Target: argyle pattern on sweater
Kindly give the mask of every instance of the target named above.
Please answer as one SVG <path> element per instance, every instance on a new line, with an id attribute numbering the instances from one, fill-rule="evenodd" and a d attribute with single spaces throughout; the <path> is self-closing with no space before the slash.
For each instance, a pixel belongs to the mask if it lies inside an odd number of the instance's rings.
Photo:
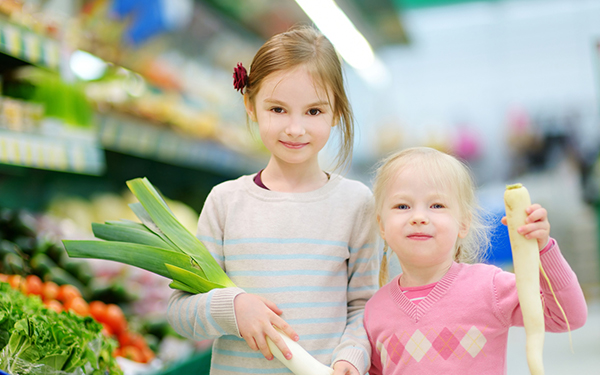
<path id="1" fill-rule="evenodd" d="M 440 331 L 433 329 L 422 332 L 418 329 L 411 333 L 406 331 L 392 335 L 383 342 L 378 341 L 376 345 L 381 357 L 381 362 L 386 370 L 391 366 L 400 366 L 410 361 L 419 362 L 423 360 L 433 361 L 440 360 L 447 360 L 452 357 L 460 360 L 465 356 L 475 357 L 479 355 L 486 355 L 484 348 L 487 341 L 485 334 L 485 327 L 480 329 L 474 326 L 468 327 L 459 326 L 451 329 L 445 327 Z"/>

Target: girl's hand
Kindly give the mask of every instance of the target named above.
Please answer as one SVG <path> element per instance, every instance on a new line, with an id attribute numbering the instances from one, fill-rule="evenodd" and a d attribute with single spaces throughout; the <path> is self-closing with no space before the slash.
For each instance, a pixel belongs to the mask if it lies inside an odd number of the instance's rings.
<path id="1" fill-rule="evenodd" d="M 271 360 L 274 358 L 267 344 L 266 337 L 268 336 L 279 349 L 287 359 L 291 359 L 292 354 L 280 335 L 273 326 L 277 327 L 287 334 L 293 341 L 298 341 L 298 336 L 288 323 L 283 320 L 280 316 L 283 312 L 274 303 L 260 296 L 245 293 L 237 295 L 234 301 L 234 308 L 239 330 L 241 335 L 252 350 L 260 350 L 266 359 Z"/>
<path id="2" fill-rule="evenodd" d="M 534 238 L 537 240 L 540 251 L 548 244 L 549 238 L 550 226 L 547 215 L 547 211 L 539 204 L 533 204 L 526 209 L 527 216 L 526 219 L 526 224 L 518 228 L 517 231 L 528 239 Z M 501 221 L 504 225 L 507 225 L 506 217 L 503 217 Z"/>
<path id="3" fill-rule="evenodd" d="M 335 362 L 334 367 L 334 371 L 333 375 L 360 375 L 359 371 L 350 363 L 346 361 L 342 360 Z"/>

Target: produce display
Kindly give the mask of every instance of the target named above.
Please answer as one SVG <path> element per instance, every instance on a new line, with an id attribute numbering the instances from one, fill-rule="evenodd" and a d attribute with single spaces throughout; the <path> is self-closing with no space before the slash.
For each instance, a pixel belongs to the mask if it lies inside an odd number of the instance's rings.
<path id="1" fill-rule="evenodd" d="M 84 374 L 102 375 L 107 374 L 123 374 L 112 354 L 118 343 L 102 333 L 102 325 L 89 316 L 81 316 L 71 311 L 58 313 L 52 309 L 45 306 L 38 295 L 26 295 L 17 289 L 13 289 L 9 283 L 0 282 L 0 369 L 11 374 L 25 375 L 30 374 L 51 374 L 55 375 Z M 39 288 L 39 283 L 30 283 L 25 286 Z"/>
<path id="2" fill-rule="evenodd" d="M 118 270 L 119 276 L 106 275 L 108 267 L 102 266 L 105 270 L 104 274 L 99 274 L 97 268 L 87 260 L 70 259 L 61 243 L 56 241 L 47 233 L 39 233 L 48 230 L 47 216 L 35 216 L 25 210 L 0 209 L 0 280 L 26 296 L 39 299 L 43 308 L 60 315 L 64 314 L 73 315 L 83 318 L 90 318 L 99 323 L 100 330 L 106 338 L 110 338 L 115 345 L 110 353 L 113 358 L 120 357 L 142 364 L 153 362 L 161 340 L 168 335 L 178 337 L 161 315 L 148 318 L 143 314 L 148 312 L 147 304 L 136 305 L 136 295 L 129 291 L 131 282 L 146 282 L 151 289 L 157 285 L 146 275 L 133 275 L 125 270 Z M 0 341 L 4 338 L 6 342 L 13 330 L 0 323 Z M 142 297 L 163 291 L 137 291 Z M 0 310 L 0 321 L 5 318 L 2 311 L 9 308 L 2 303 Z M 8 372 L 13 375 L 21 372 Z M 7 351 L 6 358 L 10 358 Z M 135 314 L 131 316 L 124 313 Z"/>
<path id="3" fill-rule="evenodd" d="M 6 209 L 0 209 L 0 272 L 11 275 L 13 274 L 25 276 L 30 274 L 38 276 L 42 281 L 51 281 L 59 285 L 68 284 L 72 285 L 78 289 L 84 298 L 90 298 L 92 293 L 89 286 L 92 278 L 92 272 L 87 263 L 75 261 L 69 258 L 61 245 L 46 238 L 38 237 L 35 228 L 35 218 L 25 210 L 14 210 Z"/>
<path id="4" fill-rule="evenodd" d="M 116 261 L 139 267 L 171 279 L 170 287 L 193 293 L 204 293 L 216 288 L 235 286 L 199 239 L 187 230 L 176 218 L 160 194 L 146 178 L 138 178 L 127 182 L 130 189 L 140 202 L 129 206 L 142 223 L 127 220 L 109 221 L 104 224 L 92 223 L 95 237 L 106 241 L 63 240 L 69 256 L 77 258 L 92 258 Z M 333 369 L 322 364 L 312 357 L 297 343 L 282 335 L 293 355 L 291 360 L 286 359 L 278 348 L 269 340 L 269 347 L 276 358 L 297 375 L 333 374 Z"/>

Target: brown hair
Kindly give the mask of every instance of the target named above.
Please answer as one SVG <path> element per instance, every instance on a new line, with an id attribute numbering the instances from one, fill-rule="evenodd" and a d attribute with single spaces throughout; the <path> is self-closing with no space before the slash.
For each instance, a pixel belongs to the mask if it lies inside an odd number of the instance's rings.
<path id="1" fill-rule="evenodd" d="M 254 100 L 261 87 L 262 82 L 270 75 L 276 72 L 290 69 L 302 65 L 307 67 L 315 80 L 328 94 L 331 90 L 335 104 L 333 110 L 335 125 L 340 125 L 340 149 L 338 153 L 336 167 L 347 167 L 351 162 L 354 139 L 354 120 L 352 110 L 344 88 L 343 76 L 341 62 L 332 44 L 323 34 L 313 27 L 309 26 L 297 26 L 283 33 L 278 34 L 270 38 L 257 52 L 251 64 L 245 94 L 247 100 L 254 106 Z"/>
<path id="2" fill-rule="evenodd" d="M 434 184 L 454 192 L 459 206 L 459 216 L 458 220 L 462 223 L 469 222 L 469 232 L 465 238 L 458 238 L 456 245 L 455 261 L 462 263 L 472 263 L 484 260 L 489 243 L 489 237 L 488 228 L 481 214 L 481 209 L 476 200 L 474 179 L 468 166 L 453 156 L 431 148 L 423 147 L 415 147 L 396 152 L 380 162 L 377 169 L 373 189 L 375 200 L 375 211 L 378 216 L 383 208 L 383 201 L 389 185 L 396 175 L 408 166 L 415 167 L 425 172 Z M 381 264 L 380 281 L 387 278 L 387 259 L 383 259 Z M 387 250 L 387 243 L 384 248 Z"/>

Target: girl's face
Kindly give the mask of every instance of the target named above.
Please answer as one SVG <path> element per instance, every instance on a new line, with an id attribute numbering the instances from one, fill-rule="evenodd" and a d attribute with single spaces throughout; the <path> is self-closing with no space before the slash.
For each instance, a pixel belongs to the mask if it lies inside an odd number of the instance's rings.
<path id="1" fill-rule="evenodd" d="M 320 86 L 316 85 L 306 67 L 301 66 L 290 70 L 276 72 L 264 79 L 253 103 L 245 102 L 249 117 L 254 121 L 258 122 L 259 132 L 263 143 L 277 161 L 287 164 L 305 164 L 318 163 L 318 153 L 327 143 L 334 121 L 333 109 L 334 103 L 328 101 L 328 97 L 333 99 L 332 93 L 327 94 Z"/>
<path id="2" fill-rule="evenodd" d="M 435 185 L 426 175 L 427 171 L 423 171 L 423 167 L 415 167 L 407 166 L 393 177 L 384 197 L 381 211 L 377 218 L 379 225 L 381 236 L 398 257 L 402 268 L 409 267 L 413 269 L 447 269 L 453 261 L 455 253 L 455 245 L 459 237 L 464 238 L 468 231 L 468 225 L 461 225 L 458 220 L 460 214 L 457 202 L 456 193 Z"/>

